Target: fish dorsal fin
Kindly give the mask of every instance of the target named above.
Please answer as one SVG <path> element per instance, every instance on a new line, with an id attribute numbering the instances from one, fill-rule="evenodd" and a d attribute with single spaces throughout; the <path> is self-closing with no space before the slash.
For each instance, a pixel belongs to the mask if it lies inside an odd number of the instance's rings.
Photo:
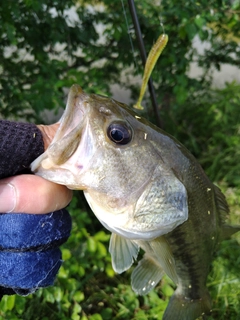
<path id="1" fill-rule="evenodd" d="M 229 208 L 226 199 L 224 195 L 218 187 L 214 185 L 215 198 L 217 209 L 220 215 L 220 220 L 222 224 L 224 224 L 227 217 L 229 213 Z"/>
<path id="2" fill-rule="evenodd" d="M 234 226 L 233 224 L 233 226 L 225 224 L 222 227 L 221 233 L 220 237 L 222 237 L 219 239 L 224 240 L 229 239 L 234 233 L 235 235 L 235 233 L 240 231 L 240 226 L 238 225 Z"/>
<path id="3" fill-rule="evenodd" d="M 152 259 L 150 255 L 146 254 L 145 254 L 142 260 L 138 263 L 137 267 L 133 270 L 131 277 L 131 282 L 132 288 L 136 293 L 140 295 L 144 295 L 150 292 L 158 283 L 161 279 L 164 273 L 164 271 L 159 264 L 156 263 L 156 260 Z"/>
<path id="4" fill-rule="evenodd" d="M 240 226 L 234 226 L 228 225 L 226 224 L 226 220 L 228 216 L 229 212 L 229 208 L 225 197 L 224 195 L 218 187 L 214 185 L 215 197 L 216 202 L 217 210 L 218 211 L 221 225 L 221 236 L 220 234 L 221 240 L 229 239 L 231 236 L 232 235 L 237 232 L 240 231 Z"/>
<path id="5" fill-rule="evenodd" d="M 114 233 L 112 233 L 110 241 L 109 250 L 110 253 L 112 258 L 112 266 L 115 272 L 120 273 L 124 272 L 125 271 L 130 268 L 132 264 L 136 259 L 138 255 L 139 250 L 139 246 L 134 242 L 130 240 L 128 240 Z"/>
<path id="6" fill-rule="evenodd" d="M 175 261 L 168 243 L 164 237 L 160 237 L 158 238 L 153 240 L 149 243 L 154 253 L 155 257 L 165 272 L 172 280 L 175 284 L 178 284 L 178 277 L 176 271 Z"/>

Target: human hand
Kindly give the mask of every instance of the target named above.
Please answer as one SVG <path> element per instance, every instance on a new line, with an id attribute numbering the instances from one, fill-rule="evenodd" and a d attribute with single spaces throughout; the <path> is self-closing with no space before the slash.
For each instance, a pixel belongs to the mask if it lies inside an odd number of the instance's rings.
<path id="1" fill-rule="evenodd" d="M 71 201 L 72 195 L 72 191 L 63 186 L 46 180 L 38 176 L 30 175 L 18 175 L 0 180 L 0 212 L 20 212 L 38 214 L 42 214 L 58 210 L 66 206 Z M 43 137 L 44 147 L 45 151 L 52 140 L 58 128 L 59 124 L 57 123 L 49 126 L 41 125 L 37 126 L 40 130 Z"/>
<path id="2" fill-rule="evenodd" d="M 38 129 L 41 131 L 43 139 L 44 145 L 44 150 L 46 150 L 55 135 L 58 128 L 60 124 L 61 123 L 54 123 L 56 124 L 48 125 L 37 125 Z"/>

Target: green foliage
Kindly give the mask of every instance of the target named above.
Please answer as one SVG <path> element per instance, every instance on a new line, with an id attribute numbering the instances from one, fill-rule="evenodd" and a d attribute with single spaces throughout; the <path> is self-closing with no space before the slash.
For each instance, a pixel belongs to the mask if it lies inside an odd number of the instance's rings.
<path id="1" fill-rule="evenodd" d="M 238 160 L 240 156 L 240 115 L 239 111 L 240 93 L 240 85 L 234 82 L 228 83 L 224 89 L 219 89 L 205 90 L 193 96 L 188 97 L 186 103 L 179 108 L 173 104 L 171 110 L 163 109 L 163 122 L 168 131 L 186 146 L 195 156 L 200 162 L 212 181 L 218 181 L 225 180 L 229 185 L 236 186 L 240 184 L 240 165 Z"/>
<path id="2" fill-rule="evenodd" d="M 137 44 L 127 4 L 124 0 L 129 29 L 127 29 L 121 2 L 117 0 L 75 0 L 55 1 L 22 0 L 18 1 L 2 1 L 0 8 L 0 115 L 4 118 L 41 122 L 47 120 L 40 117 L 45 109 L 56 111 L 63 106 L 67 89 L 74 83 L 78 83 L 88 92 L 110 95 L 110 84 L 118 84 L 123 88 L 130 89 L 132 101 L 136 102 L 139 92 L 139 85 L 128 81 L 129 77 L 141 75 L 143 70 L 137 48 Z M 239 1 L 202 1 L 162 0 L 160 6 L 151 0 L 135 0 L 136 5 L 147 53 L 161 31 L 160 18 L 169 37 L 169 43 L 160 58 L 152 75 L 156 89 L 163 128 L 175 136 L 195 154 L 212 180 L 220 182 L 229 201 L 231 212 L 231 222 L 240 224 L 239 201 L 240 167 L 239 163 L 240 149 L 240 117 L 239 113 L 240 85 L 236 83 L 229 83 L 222 89 L 212 88 L 212 70 L 221 68 L 222 62 L 239 67 L 240 55 L 239 42 L 240 36 Z M 112 269 L 108 251 L 109 233 L 104 230 L 83 200 L 81 194 L 77 193 L 68 209 L 73 217 L 73 230 L 70 239 L 62 248 L 64 262 L 53 287 L 42 289 L 27 297 L 5 296 L 0 303 L 0 319 L 83 320 L 133 319 L 140 320 L 160 319 L 174 290 L 173 284 L 166 276 L 156 289 L 144 297 L 135 296 L 130 286 L 130 271 L 117 276 Z M 236 236 L 233 240 L 222 243 L 213 264 L 208 283 L 213 302 L 212 319 L 239 319 L 240 308 L 239 251 L 240 237 Z M 193 61 L 203 68 L 202 76 L 192 79 L 188 72 Z M 154 114 L 147 96 L 144 101 L 147 118 L 154 122 Z M 193 40 L 197 37 L 208 46 L 199 53 L 193 46 Z M 76 13 L 72 18 L 70 12 L 75 5 Z M 132 52 L 129 33 L 133 42 L 134 52 Z M 95 6 L 93 11 L 89 4 Z"/>
<path id="3" fill-rule="evenodd" d="M 3 117 L 13 117 L 40 121 L 41 112 L 44 108 L 57 110 L 59 106 L 63 106 L 65 94 L 63 88 L 68 88 L 75 82 L 80 84 L 86 91 L 90 92 L 110 94 L 109 84 L 117 83 L 126 88 L 132 88 L 134 102 L 140 88 L 132 85 L 120 76 L 123 72 L 128 75 L 136 75 L 143 72 L 128 8 L 125 2 L 126 13 L 135 52 L 132 52 L 121 3 L 117 0 L 113 1 L 107 0 L 83 1 L 71 0 L 63 1 L 57 0 L 53 2 L 32 0 L 22 0 L 20 1 L 5 1 L 0 8 L 0 65 L 1 83 L 0 112 Z M 231 6 L 228 1 L 204 1 L 198 2 L 190 1 L 186 2 L 174 0 L 170 1 L 162 0 L 161 6 L 155 5 L 153 1 L 136 1 L 136 5 L 147 52 L 158 37 L 161 30 L 159 23 L 159 16 L 163 22 L 165 31 L 169 36 L 169 43 L 157 65 L 153 75 L 157 90 L 159 103 L 174 99 L 179 109 L 189 96 L 189 87 L 192 94 L 209 86 L 211 67 L 215 67 L 219 69 L 222 62 L 239 66 L 239 48 L 236 40 L 239 36 L 239 20 L 238 11 L 239 5 L 237 1 Z M 193 60 L 203 67 L 205 72 L 200 79 L 190 79 L 187 73 L 190 64 Z M 212 46 L 201 55 L 192 47 L 192 40 L 196 35 L 203 41 L 209 41 Z M 70 10 L 75 6 L 76 10 L 75 15 L 71 16 Z M 93 4 L 96 10 L 92 10 L 88 3 Z M 227 37 L 231 31 L 231 37 Z"/>

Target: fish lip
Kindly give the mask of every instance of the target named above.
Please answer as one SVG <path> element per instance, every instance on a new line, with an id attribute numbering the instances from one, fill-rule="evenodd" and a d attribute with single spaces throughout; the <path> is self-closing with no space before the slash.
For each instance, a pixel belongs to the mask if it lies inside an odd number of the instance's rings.
<path id="1" fill-rule="evenodd" d="M 80 187 L 79 182 L 77 182 L 74 175 L 70 170 L 65 168 L 61 168 L 61 173 L 60 178 L 63 174 L 66 177 L 69 182 L 70 183 L 66 185 L 66 182 L 65 182 L 58 178 L 59 175 L 57 174 L 58 168 L 56 167 L 46 171 L 43 167 L 40 166 L 38 170 L 34 173 L 39 176 L 40 176 L 45 179 L 49 180 L 57 184 L 64 185 L 69 189 L 76 190 L 84 190 L 85 186 L 81 185 Z"/>
<path id="2" fill-rule="evenodd" d="M 59 121 L 60 125 L 49 147 L 50 148 L 57 141 L 59 141 L 68 135 L 79 127 L 82 128 L 83 126 L 84 119 L 86 116 L 87 110 L 86 96 L 84 92 L 79 85 L 74 84 L 70 89 L 68 96 L 66 107 Z"/>
<path id="3" fill-rule="evenodd" d="M 88 111 L 88 102 L 86 98 L 86 95 L 80 86 L 75 84 L 70 89 L 65 110 L 59 121 L 60 125 L 52 141 L 44 153 L 34 160 L 30 166 L 32 172 L 36 173 L 41 170 L 42 165 L 45 161 L 45 168 L 42 169 L 50 169 L 54 166 L 58 166 L 66 162 L 74 153 L 78 147 L 81 142 L 83 129 L 85 125 L 85 121 Z"/>

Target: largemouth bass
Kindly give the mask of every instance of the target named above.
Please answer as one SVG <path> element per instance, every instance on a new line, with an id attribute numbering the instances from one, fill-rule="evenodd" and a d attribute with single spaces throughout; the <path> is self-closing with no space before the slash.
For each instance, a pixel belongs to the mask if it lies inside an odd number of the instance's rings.
<path id="1" fill-rule="evenodd" d="M 106 228 L 112 232 L 109 249 L 112 257 L 112 264 L 115 271 L 120 273 L 128 269 L 137 258 L 140 247 L 146 252 L 144 256 L 132 273 L 132 289 L 139 294 L 146 294 L 156 286 L 165 272 L 173 280 L 177 287 L 163 316 L 163 320 L 192 320 L 204 314 L 208 314 L 211 309 L 210 297 L 206 286 L 206 281 L 214 251 L 221 240 L 240 230 L 239 226 L 232 227 L 225 224 L 225 219 L 229 210 L 224 196 L 218 188 L 211 183 L 196 160 L 185 147 L 174 138 L 142 118 L 126 105 L 109 98 L 93 94 L 87 94 L 76 84 L 70 90 L 66 109 L 60 121 L 60 126 L 50 146 L 32 165 L 32 171 L 45 178 L 73 189 L 82 190 L 89 204 L 96 216 Z"/>

